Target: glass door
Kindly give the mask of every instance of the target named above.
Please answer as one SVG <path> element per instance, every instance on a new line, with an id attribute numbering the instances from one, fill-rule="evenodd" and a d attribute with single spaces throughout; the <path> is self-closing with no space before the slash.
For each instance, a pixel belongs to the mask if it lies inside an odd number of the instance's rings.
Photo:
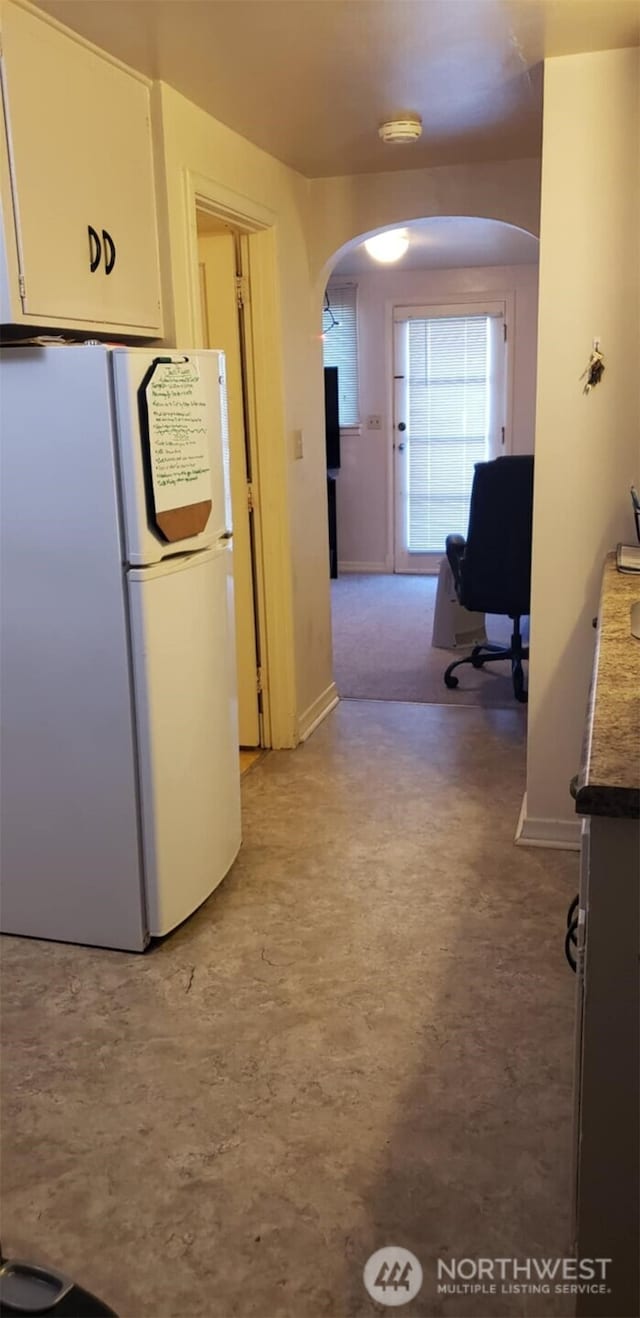
<path id="1" fill-rule="evenodd" d="M 460 308 L 397 308 L 394 317 L 394 424 L 395 524 L 394 568 L 396 572 L 435 572 L 444 553 L 447 534 L 466 534 L 474 465 L 505 453 L 505 358 L 504 307 L 498 305 Z"/>

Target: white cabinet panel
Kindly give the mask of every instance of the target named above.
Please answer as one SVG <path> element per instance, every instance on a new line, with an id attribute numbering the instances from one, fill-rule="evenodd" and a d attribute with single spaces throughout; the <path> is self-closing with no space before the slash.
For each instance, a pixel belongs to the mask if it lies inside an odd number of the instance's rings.
<path id="1" fill-rule="evenodd" d="M 19 268 L 23 283 L 19 318 L 40 326 L 68 322 L 156 335 L 161 333 L 158 254 L 148 84 L 20 5 L 2 4 L 2 60 L 5 112 Z"/>

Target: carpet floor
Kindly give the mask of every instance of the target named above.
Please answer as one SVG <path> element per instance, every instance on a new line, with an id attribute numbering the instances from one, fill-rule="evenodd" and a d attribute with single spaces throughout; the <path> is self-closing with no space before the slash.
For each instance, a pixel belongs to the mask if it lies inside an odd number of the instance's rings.
<path id="1" fill-rule="evenodd" d="M 346 574 L 332 582 L 332 606 L 334 674 L 340 696 L 346 698 L 507 708 L 515 706 L 509 664 L 503 661 L 475 671 L 470 665 L 459 671 L 459 688 L 450 691 L 444 686 L 443 673 L 450 662 L 469 653 L 469 649 L 446 650 L 432 647 L 431 642 L 437 581 L 436 576 Z M 486 625 L 487 639 L 506 645 L 510 638 L 510 624 L 508 619 L 487 614 Z"/>
<path id="2" fill-rule="evenodd" d="M 197 914 L 143 956 L 6 937 L 2 957 L 2 1202 L 4 1253 L 56 1265 L 104 1298 L 122 1318 L 367 1318 L 387 1310 L 370 1300 L 361 1281 L 366 1258 L 385 1244 L 405 1245 L 419 1257 L 424 1285 L 405 1311 L 414 1318 L 556 1318 L 573 1310 L 571 1298 L 550 1294 L 438 1294 L 437 1259 L 557 1257 L 569 1251 L 572 1039 L 575 984 L 563 956 L 564 913 L 577 885 L 577 855 L 513 846 L 525 775 L 523 726 L 517 712 L 344 701 L 298 751 L 268 753 L 242 778 L 244 844 L 230 875 Z"/>

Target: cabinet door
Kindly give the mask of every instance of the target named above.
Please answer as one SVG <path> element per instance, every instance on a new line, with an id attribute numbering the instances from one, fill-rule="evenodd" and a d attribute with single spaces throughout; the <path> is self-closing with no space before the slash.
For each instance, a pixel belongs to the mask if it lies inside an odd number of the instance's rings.
<path id="1" fill-rule="evenodd" d="M 59 318 L 150 331 L 160 327 L 158 256 L 148 89 L 146 83 L 32 13 L 12 4 L 3 5 L 3 76 L 20 269 L 24 281 L 23 312 L 31 318 Z M 89 227 L 97 237 L 90 240 Z"/>

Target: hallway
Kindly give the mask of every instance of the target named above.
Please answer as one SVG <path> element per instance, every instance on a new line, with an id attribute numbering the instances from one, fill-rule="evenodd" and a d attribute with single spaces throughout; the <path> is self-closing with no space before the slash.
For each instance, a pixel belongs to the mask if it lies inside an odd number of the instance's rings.
<path id="1" fill-rule="evenodd" d="M 510 665 L 500 660 L 476 671 L 469 665 L 459 673 L 460 685 L 455 691 L 447 689 L 442 676 L 449 663 L 470 653 L 471 644 L 450 649 L 436 648 L 432 644 L 438 578 L 432 575 L 348 573 L 331 582 L 334 673 L 338 692 L 343 699 L 376 700 L 476 706 L 513 709 L 514 701 Z M 504 646 L 509 644 L 512 629 L 509 618 L 487 614 L 485 621 L 487 639 Z"/>
<path id="2" fill-rule="evenodd" d="M 423 1264 L 425 1285 L 407 1312 L 433 1318 L 557 1315 L 566 1311 L 558 1297 L 444 1297 L 436 1294 L 436 1258 L 557 1255 L 568 1247 L 570 1114 L 574 983 L 562 953 L 564 914 L 577 885 L 577 855 L 515 848 L 513 839 L 524 783 L 524 742 L 520 711 L 350 701 L 342 703 L 302 748 L 266 755 L 243 780 L 245 844 L 234 870 L 205 906 L 172 937 L 142 956 L 6 938 L 3 960 L 5 1252 L 55 1263 L 112 1304 L 122 1318 L 354 1318 L 375 1312 L 360 1279 L 368 1254 L 390 1242 L 412 1249 Z"/>

